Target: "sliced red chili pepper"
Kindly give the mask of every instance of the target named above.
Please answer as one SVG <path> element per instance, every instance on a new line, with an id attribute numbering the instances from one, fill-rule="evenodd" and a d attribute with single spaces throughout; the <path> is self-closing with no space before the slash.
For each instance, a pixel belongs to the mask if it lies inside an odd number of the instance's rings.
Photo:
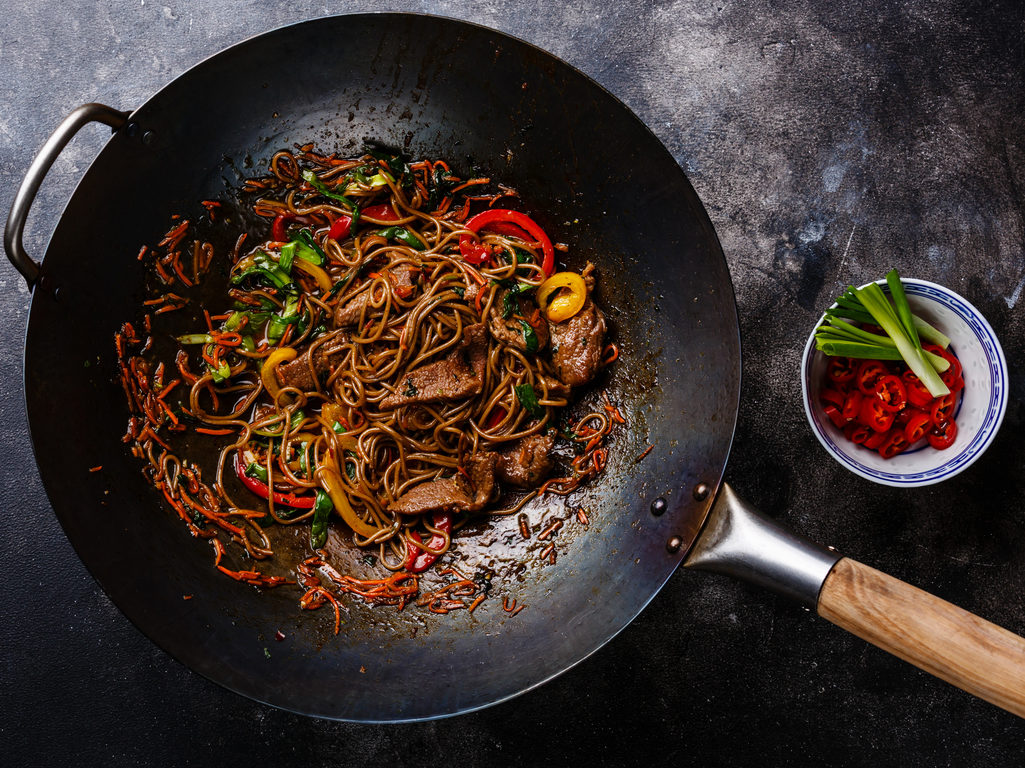
<path id="1" fill-rule="evenodd" d="M 894 429 L 890 434 L 886 442 L 878 448 L 878 452 L 884 459 L 888 459 L 892 458 L 907 448 L 909 443 L 903 432 Z"/>
<path id="2" fill-rule="evenodd" d="M 838 408 L 842 408 L 845 401 L 845 395 L 839 391 L 835 389 L 827 387 L 820 391 L 820 400 L 823 405 L 833 405 Z"/>
<path id="3" fill-rule="evenodd" d="M 852 381 L 857 373 L 859 365 L 856 360 L 846 357 L 830 357 L 827 367 L 827 376 L 833 383 L 842 384 Z"/>
<path id="4" fill-rule="evenodd" d="M 860 423 L 873 429 L 878 432 L 886 432 L 891 426 L 894 419 L 894 413 L 885 410 L 881 401 L 873 397 L 864 397 L 862 403 L 858 419 Z"/>
<path id="5" fill-rule="evenodd" d="M 849 423 L 844 428 L 844 434 L 847 439 L 856 444 L 860 445 L 864 443 L 873 435 L 878 434 L 863 425 L 856 423 Z"/>
<path id="6" fill-rule="evenodd" d="M 902 375 L 907 395 L 908 401 L 911 405 L 921 408 L 930 405 L 933 399 L 932 395 L 915 373 L 910 370 L 906 370 Z"/>
<path id="7" fill-rule="evenodd" d="M 955 403 L 955 399 L 952 393 L 935 399 L 930 408 L 930 415 L 934 425 L 938 428 L 952 420 Z"/>
<path id="8" fill-rule="evenodd" d="M 870 435 L 863 442 L 864 447 L 872 450 L 876 450 L 888 440 L 889 436 L 889 431 L 878 431 L 870 430 Z"/>
<path id="9" fill-rule="evenodd" d="M 852 421 L 858 417 L 864 396 L 858 390 L 852 390 L 846 394 L 841 408 L 841 412 L 846 421 Z"/>
<path id="10" fill-rule="evenodd" d="M 272 495 L 267 485 L 259 480 L 246 474 L 240 452 L 236 451 L 234 458 L 234 468 L 241 482 L 251 491 L 264 499 L 268 499 Z M 298 496 L 292 493 L 285 493 L 274 491 L 273 498 L 275 503 L 300 509 L 313 509 L 315 502 L 315 496 Z"/>
<path id="11" fill-rule="evenodd" d="M 930 446 L 939 450 L 943 450 L 950 447 L 956 440 L 958 429 L 955 421 L 951 418 L 941 426 L 936 428 L 927 435 L 927 440 Z"/>
<path id="12" fill-rule="evenodd" d="M 826 405 L 823 409 L 826 415 L 838 429 L 843 429 L 847 422 L 841 413 L 839 409 L 832 405 Z"/>
<path id="13" fill-rule="evenodd" d="M 509 209 L 490 209 L 478 214 L 466 222 L 465 226 L 470 232 L 477 233 L 495 223 L 511 223 L 526 231 L 532 239 L 540 243 L 543 255 L 542 268 L 545 275 L 550 277 L 554 270 L 554 248 L 550 240 L 541 227 L 524 214 Z M 467 233 L 460 237 L 460 251 L 466 261 L 473 264 L 480 264 L 491 254 L 488 248 L 475 240 Z"/>
<path id="14" fill-rule="evenodd" d="M 415 543 L 407 543 L 408 550 L 404 568 L 411 573 L 418 573 L 428 569 L 440 556 L 417 547 L 416 544 L 422 544 L 422 540 L 419 534 L 414 531 L 409 534 Z M 433 517 L 434 527 L 450 535 L 452 526 L 452 516 L 447 513 L 435 513 Z M 445 545 L 446 537 L 440 534 L 434 533 L 426 546 L 435 549 L 439 549 Z"/>
<path id="15" fill-rule="evenodd" d="M 881 362 L 873 360 L 866 360 L 860 364 L 856 376 L 856 385 L 863 395 L 873 395 L 877 381 L 882 377 L 890 373 Z"/>
<path id="16" fill-rule="evenodd" d="M 907 409 L 910 414 L 905 425 L 904 430 L 905 437 L 909 444 L 913 444 L 925 437 L 928 431 L 934 426 L 930 415 L 923 411 Z"/>
<path id="17" fill-rule="evenodd" d="M 879 378 L 874 389 L 874 395 L 882 404 L 885 410 L 896 413 L 905 407 L 907 403 L 907 393 L 904 385 L 900 378 L 894 375 L 888 374 Z"/>

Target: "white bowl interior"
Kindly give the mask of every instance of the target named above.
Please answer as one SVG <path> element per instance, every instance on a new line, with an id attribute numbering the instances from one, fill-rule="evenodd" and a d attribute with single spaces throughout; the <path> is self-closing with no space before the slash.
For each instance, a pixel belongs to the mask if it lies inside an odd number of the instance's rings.
<path id="1" fill-rule="evenodd" d="M 897 486 L 918 486 L 932 484 L 957 474 L 976 460 L 995 437 L 1007 406 L 1007 374 L 1005 358 L 993 330 L 979 312 L 961 297 L 943 287 L 926 281 L 903 279 L 904 289 L 913 311 L 945 333 L 951 340 L 950 347 L 963 366 L 965 386 L 956 410 L 958 433 L 954 445 L 940 452 L 923 441 L 891 459 L 883 459 L 876 451 L 851 443 L 825 414 L 819 402 L 828 357 L 816 350 L 813 333 L 806 346 L 802 363 L 802 384 L 805 410 L 813 432 L 828 452 L 843 465 L 860 476 L 882 484 Z"/>

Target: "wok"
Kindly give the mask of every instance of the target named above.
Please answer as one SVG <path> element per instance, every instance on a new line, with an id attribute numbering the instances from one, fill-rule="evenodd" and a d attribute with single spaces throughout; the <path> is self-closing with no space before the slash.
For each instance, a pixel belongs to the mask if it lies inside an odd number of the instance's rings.
<path id="1" fill-rule="evenodd" d="M 193 670 L 244 696 L 308 715 L 369 722 L 415 720 L 456 714 L 498 702 L 541 684 L 593 653 L 633 619 L 681 563 L 747 578 L 800 600 L 840 626 L 1014 713 L 1025 716 L 1025 640 L 910 586 L 779 529 L 738 498 L 722 480 L 738 410 L 741 365 L 738 320 L 728 268 L 708 217 L 674 158 L 628 109 L 587 77 L 535 47 L 483 27 L 441 18 L 400 13 L 328 17 L 283 28 L 233 46 L 188 71 L 130 114 L 92 103 L 75 110 L 40 151 L 14 200 L 4 237 L 8 255 L 33 289 L 25 356 L 26 399 L 35 454 L 50 501 L 78 555 L 115 604 L 153 641 Z M 161 502 L 120 440 L 128 413 L 116 377 L 111 337 L 143 299 L 143 269 L 135 258 L 139 245 L 165 229 L 170 213 L 195 211 L 198 200 L 227 196 L 279 147 L 310 141 L 345 154 L 358 152 L 365 138 L 400 147 L 413 157 L 446 157 L 457 166 L 478 168 L 521 190 L 528 208 L 569 250 L 573 265 L 592 259 L 600 269 L 599 295 L 624 353 L 605 382 L 630 424 L 615 438 L 605 476 L 570 499 L 538 499 L 528 508 L 534 530 L 560 517 L 557 565 L 547 566 L 536 557 L 545 542 L 521 539 L 511 518 L 488 521 L 458 543 L 457 562 L 490 564 L 495 570 L 494 595 L 475 612 L 432 617 L 350 603 L 338 638 L 326 613 L 300 615 L 296 593 L 281 589 L 261 593 L 226 579 L 212 568 L 209 547 L 193 539 Z M 87 171 L 59 221 L 39 265 L 21 247 L 27 211 L 47 169 L 76 131 L 93 120 L 113 127 L 113 136 Z M 515 616 L 502 610 L 501 595 L 527 607 Z M 581 506 L 592 521 L 586 529 L 568 521 Z M 360 45 L 324 45 L 344 38 Z M 342 552 L 337 529 L 331 543 Z"/>

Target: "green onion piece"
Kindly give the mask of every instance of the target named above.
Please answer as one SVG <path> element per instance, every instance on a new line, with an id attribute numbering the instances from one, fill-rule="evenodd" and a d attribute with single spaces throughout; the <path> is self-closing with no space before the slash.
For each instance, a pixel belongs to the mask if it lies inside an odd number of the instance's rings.
<path id="1" fill-rule="evenodd" d="M 415 235 L 406 228 L 398 226 L 393 226 L 375 232 L 377 235 L 389 240 L 393 239 L 401 243 L 417 250 L 426 250 L 427 246 Z"/>
<path id="2" fill-rule="evenodd" d="M 266 468 L 257 462 L 250 462 L 245 470 L 245 474 L 267 484 L 268 481 L 268 474 Z"/>
<path id="3" fill-rule="evenodd" d="M 214 341 L 213 337 L 209 334 L 205 333 L 198 333 L 196 334 L 188 334 L 177 337 L 177 341 L 182 345 L 203 344 L 208 344 Z"/>
<path id="4" fill-rule="evenodd" d="M 336 192 L 328 188 L 317 176 L 313 170 L 306 170 L 302 172 L 302 178 L 306 181 L 324 196 L 342 203 L 347 209 L 352 210 L 354 207 L 354 203 L 344 195 Z"/>
<path id="5" fill-rule="evenodd" d="M 886 348 L 866 343 L 847 340 L 838 340 L 826 339 L 816 336 L 816 349 L 830 356 L 841 356 L 861 359 L 898 360 L 902 359 L 899 351 L 895 348 Z"/>
<path id="6" fill-rule="evenodd" d="M 304 228 L 297 233 L 298 241 L 298 246 L 295 256 L 315 265 L 322 265 L 327 259 L 326 254 L 316 242 L 311 232 L 308 229 Z"/>
<path id="7" fill-rule="evenodd" d="M 949 389 L 939 376 L 936 370 L 927 360 L 906 332 L 900 319 L 877 283 L 871 283 L 855 292 L 856 296 L 875 319 L 877 324 L 891 337 L 905 362 L 918 377 L 934 398 L 949 394 Z"/>
<path id="8" fill-rule="evenodd" d="M 312 549 L 320 549 L 326 544 L 328 531 L 328 523 L 331 512 L 334 508 L 330 498 L 322 489 L 318 488 L 314 506 L 310 537 L 310 541 Z"/>
<path id="9" fill-rule="evenodd" d="M 935 344 L 946 350 L 951 340 L 944 334 L 926 321 L 916 315 L 913 315 L 913 321 L 920 337 L 928 342 Z"/>
<path id="10" fill-rule="evenodd" d="M 908 337 L 916 348 L 921 352 L 921 344 L 906 295 L 896 269 L 892 270 L 886 274 L 886 279 L 897 315 L 901 322 Z"/>
<path id="11" fill-rule="evenodd" d="M 348 431 L 340 422 L 336 421 L 332 425 L 332 430 L 337 434 L 343 434 Z"/>
<path id="12" fill-rule="evenodd" d="M 294 240 L 281 247 L 279 262 L 279 266 L 285 273 L 290 273 L 294 259 L 296 255 L 296 250 L 297 244 Z"/>
<path id="13" fill-rule="evenodd" d="M 230 368 L 227 362 L 222 360 L 219 366 L 215 368 L 207 364 L 207 368 L 211 372 L 213 381 L 216 383 L 222 383 L 231 377 Z"/>
<path id="14" fill-rule="evenodd" d="M 532 385 L 528 383 L 525 383 L 514 387 L 514 391 L 519 401 L 532 417 L 541 417 L 544 413 L 544 409 L 539 403 L 537 399 L 536 393 Z"/>

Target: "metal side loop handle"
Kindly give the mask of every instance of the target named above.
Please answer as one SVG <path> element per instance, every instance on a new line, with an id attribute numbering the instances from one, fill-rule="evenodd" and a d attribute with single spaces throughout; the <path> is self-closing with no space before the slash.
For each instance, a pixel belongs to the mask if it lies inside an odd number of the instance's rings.
<path id="1" fill-rule="evenodd" d="M 83 126 L 91 122 L 98 122 L 108 125 L 115 131 L 122 127 L 127 121 L 129 114 L 98 103 L 88 103 L 80 106 L 70 113 L 47 140 L 33 160 L 13 200 L 4 231 L 4 246 L 9 259 L 26 280 L 31 291 L 40 279 L 40 266 L 28 256 L 24 248 L 23 241 L 24 228 L 29 211 L 47 172 L 66 145 Z"/>

